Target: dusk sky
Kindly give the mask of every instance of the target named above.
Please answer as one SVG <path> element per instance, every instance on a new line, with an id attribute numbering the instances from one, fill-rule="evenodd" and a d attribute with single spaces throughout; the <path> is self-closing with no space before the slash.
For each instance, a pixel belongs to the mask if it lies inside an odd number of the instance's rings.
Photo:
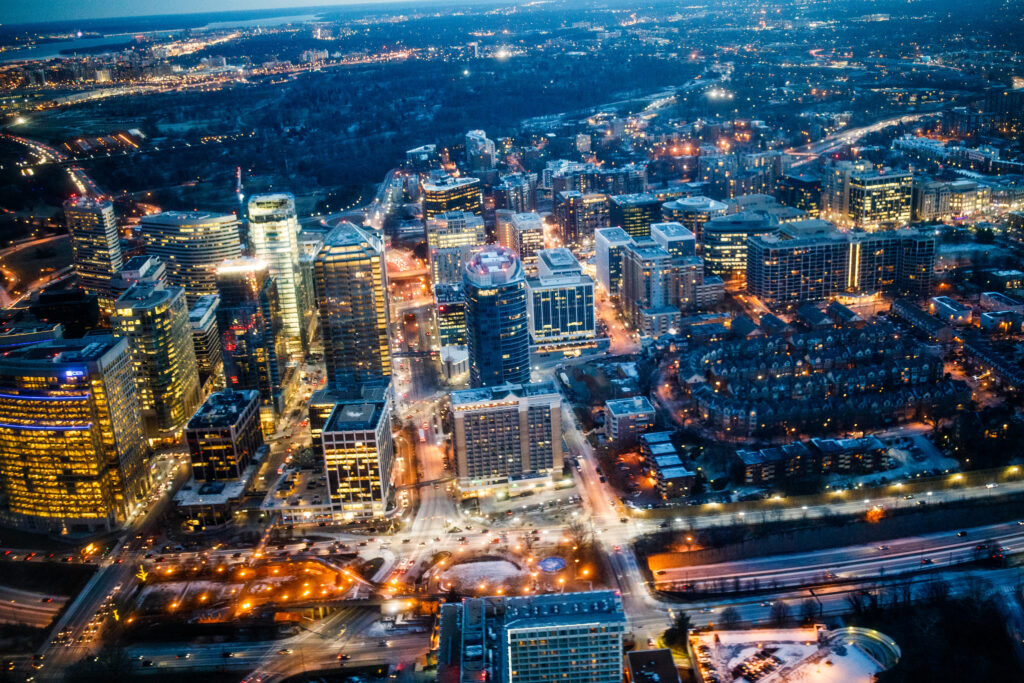
<path id="1" fill-rule="evenodd" d="M 387 2 L 395 0 L 180 0 L 171 3 L 165 0 L 29 0 L 25 2 L 0 2 L 0 23 L 7 24 L 42 21 L 170 14 L 184 14 L 201 12 L 320 6 L 337 6 L 351 4 L 363 4 Z"/>

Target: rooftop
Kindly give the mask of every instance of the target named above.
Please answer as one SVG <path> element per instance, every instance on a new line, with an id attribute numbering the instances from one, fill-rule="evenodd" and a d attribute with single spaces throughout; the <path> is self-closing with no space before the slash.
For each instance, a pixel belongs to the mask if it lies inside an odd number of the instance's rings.
<path id="1" fill-rule="evenodd" d="M 632 683 L 678 683 L 680 679 L 671 651 L 669 649 L 643 650 L 637 650 L 626 653 L 626 666 L 628 673 L 628 680 Z"/>
<path id="2" fill-rule="evenodd" d="M 452 391 L 450 397 L 452 406 L 468 406 L 473 404 L 504 400 L 510 398 L 536 396 L 557 395 L 558 391 L 553 381 L 525 384 L 506 384 L 481 388 Z"/>
<path id="3" fill-rule="evenodd" d="M 620 416 L 638 413 L 653 413 L 654 409 L 650 402 L 646 397 L 637 396 L 635 397 L 609 400 L 605 402 L 605 407 L 615 416 Z"/>
<path id="4" fill-rule="evenodd" d="M 486 287 L 510 283 L 523 278 L 523 273 L 519 258 L 513 250 L 500 246 L 490 245 L 472 256 L 465 266 L 466 277 L 477 286 Z"/>
<path id="5" fill-rule="evenodd" d="M 212 393 L 200 407 L 187 424 L 187 429 L 199 429 L 215 427 L 228 427 L 237 423 L 240 417 L 251 404 L 259 402 L 259 392 L 255 390 L 234 390 L 229 388 L 218 392 Z"/>
<path id="6" fill-rule="evenodd" d="M 339 402 L 331 413 L 323 429 L 324 432 L 365 431 L 376 429 L 383 413 L 383 403 L 374 401 L 364 402 Z"/>

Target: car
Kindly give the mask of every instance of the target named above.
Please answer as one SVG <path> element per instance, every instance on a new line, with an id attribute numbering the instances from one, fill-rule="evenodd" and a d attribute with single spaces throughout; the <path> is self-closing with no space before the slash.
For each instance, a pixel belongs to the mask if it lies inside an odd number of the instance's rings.
<path id="1" fill-rule="evenodd" d="M 285 648 L 278 650 L 278 654 L 281 655 L 288 655 L 293 654 L 294 650 L 290 648 Z"/>
<path id="2" fill-rule="evenodd" d="M 226 651 L 222 653 L 222 657 L 225 658 L 233 658 L 235 657 L 235 653 L 230 651 Z"/>
<path id="3" fill-rule="evenodd" d="M 655 573 L 656 576 L 662 576 L 666 574 L 666 571 L 664 570 L 659 570 L 655 571 Z"/>
<path id="4" fill-rule="evenodd" d="M 154 666 L 154 662 L 152 660 L 146 659 L 141 662 L 141 666 L 144 667 L 152 667 Z"/>
<path id="5" fill-rule="evenodd" d="M 963 537 L 967 535 L 967 532 L 962 530 L 957 532 L 957 536 L 959 537 Z"/>
<path id="6" fill-rule="evenodd" d="M 345 653 L 338 653 L 337 658 L 338 660 L 343 661 L 347 661 L 351 659 L 351 656 Z"/>
<path id="7" fill-rule="evenodd" d="M 881 545 L 877 547 L 881 551 L 887 551 L 889 548 L 889 546 L 887 545 Z"/>
<path id="8" fill-rule="evenodd" d="M 930 558 L 922 558 L 920 563 L 923 565 L 929 565 L 933 564 L 933 560 Z"/>
<path id="9" fill-rule="evenodd" d="M 390 641 L 386 640 L 380 640 L 378 643 L 378 647 L 385 648 L 390 646 Z"/>

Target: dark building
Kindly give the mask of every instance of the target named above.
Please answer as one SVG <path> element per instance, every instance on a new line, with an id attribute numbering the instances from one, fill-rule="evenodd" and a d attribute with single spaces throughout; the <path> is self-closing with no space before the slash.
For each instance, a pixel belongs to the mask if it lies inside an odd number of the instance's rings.
<path id="1" fill-rule="evenodd" d="M 621 226 L 631 237 L 650 237 L 650 224 L 662 221 L 661 208 L 662 202 L 652 194 L 630 194 L 611 196 L 609 200 L 609 221 L 611 226 Z"/>
<path id="2" fill-rule="evenodd" d="M 216 481 L 239 478 L 254 458 L 263 441 L 263 433 L 260 418 L 260 394 L 255 390 L 237 391 L 230 388 L 211 394 L 187 424 L 185 434 L 190 456 L 193 476 L 196 481 Z"/>
<path id="3" fill-rule="evenodd" d="M 777 180 L 775 196 L 779 203 L 788 206 L 799 209 L 807 213 L 809 218 L 817 218 L 820 212 L 822 184 L 819 176 L 811 174 L 801 174 L 783 175 Z"/>
<path id="4" fill-rule="evenodd" d="M 465 303 L 465 296 L 461 282 L 460 284 L 439 284 L 434 286 L 435 297 L 437 306 L 437 324 L 440 346 L 467 346 Z"/>
<path id="5" fill-rule="evenodd" d="M 65 338 L 79 338 L 90 330 L 98 327 L 100 315 L 99 296 L 95 293 L 88 293 L 80 288 L 56 288 L 46 289 L 32 295 L 28 309 L 30 314 L 39 320 L 50 323 L 59 323 L 63 325 Z"/>
<path id="6" fill-rule="evenodd" d="M 474 387 L 492 386 L 510 383 L 520 384 L 530 382 L 529 334 L 527 308 L 527 286 L 520 260 L 512 250 L 503 247 L 491 246 L 474 255 L 464 269 L 464 287 L 466 303 L 466 322 L 471 381 Z"/>

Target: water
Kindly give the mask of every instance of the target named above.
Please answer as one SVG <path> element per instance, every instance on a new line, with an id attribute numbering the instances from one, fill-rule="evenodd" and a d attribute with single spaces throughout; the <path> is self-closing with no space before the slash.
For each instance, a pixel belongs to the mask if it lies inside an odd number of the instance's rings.
<path id="1" fill-rule="evenodd" d="M 43 44 L 0 52 L 0 62 L 8 62 L 24 60 L 42 60 L 65 56 L 71 56 L 65 51 L 80 50 L 107 45 L 121 45 L 130 42 L 135 35 L 164 36 L 171 36 L 181 29 L 144 32 L 130 32 L 106 35 L 99 38 L 80 38 Z M 302 14 L 246 20 L 213 22 L 194 30 L 217 30 L 235 28 L 268 27 L 291 23 L 298 23 L 316 20 L 318 15 L 310 14 Z"/>

